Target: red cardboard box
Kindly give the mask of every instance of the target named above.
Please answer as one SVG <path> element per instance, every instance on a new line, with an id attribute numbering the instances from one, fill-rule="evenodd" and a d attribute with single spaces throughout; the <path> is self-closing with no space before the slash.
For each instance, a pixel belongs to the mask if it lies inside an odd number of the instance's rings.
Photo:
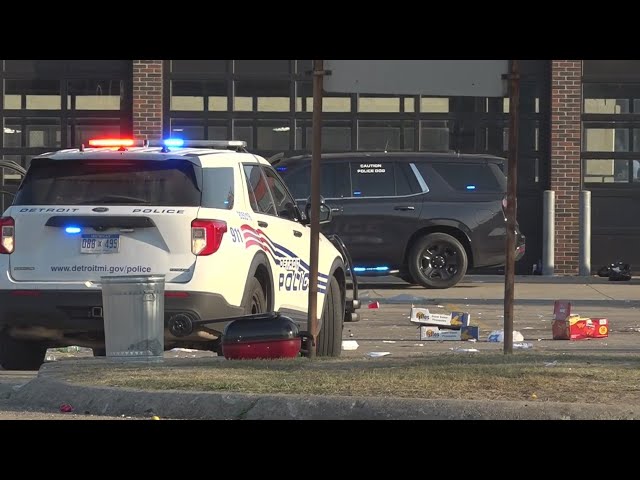
<path id="1" fill-rule="evenodd" d="M 552 338 L 555 340 L 574 340 L 592 338 L 604 338 L 608 337 L 609 329 L 609 323 L 607 318 L 586 318 L 579 315 L 571 314 L 571 306 L 570 302 L 562 301 L 556 301 L 554 305 L 554 319 L 552 323 Z"/>

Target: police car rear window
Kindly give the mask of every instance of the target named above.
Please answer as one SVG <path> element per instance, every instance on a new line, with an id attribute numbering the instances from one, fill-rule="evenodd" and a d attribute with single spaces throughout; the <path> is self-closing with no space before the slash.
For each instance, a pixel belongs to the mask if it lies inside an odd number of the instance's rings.
<path id="1" fill-rule="evenodd" d="M 14 205 L 128 205 L 133 204 L 163 206 L 200 206 L 201 195 L 196 178 L 196 166 L 189 162 L 180 159 L 163 161 L 125 160 L 64 160 L 34 159 L 14 200 Z"/>

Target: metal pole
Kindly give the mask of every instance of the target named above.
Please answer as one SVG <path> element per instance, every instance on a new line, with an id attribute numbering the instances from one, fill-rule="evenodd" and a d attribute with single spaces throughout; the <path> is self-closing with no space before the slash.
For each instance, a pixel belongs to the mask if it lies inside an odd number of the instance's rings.
<path id="1" fill-rule="evenodd" d="M 580 191 L 580 244 L 579 253 L 580 263 L 579 274 L 582 276 L 591 276 L 591 192 L 586 190 Z"/>
<path id="2" fill-rule="evenodd" d="M 308 320 L 308 330 L 311 336 L 312 343 L 309 347 L 309 358 L 316 358 L 316 342 L 319 331 L 317 317 L 317 307 L 318 287 L 317 283 L 318 273 L 318 260 L 319 238 L 320 172 L 321 144 L 322 92 L 323 84 L 323 60 L 314 60 L 313 79 L 312 150 L 311 175 L 311 185 L 310 232 L 311 236 L 310 249 Z"/>
<path id="3" fill-rule="evenodd" d="M 551 190 L 545 190 L 543 197 L 543 257 L 542 274 L 545 276 L 553 276 L 555 264 L 554 266 L 555 230 L 555 192 Z"/>
<path id="4" fill-rule="evenodd" d="M 509 80 L 509 93 L 510 97 L 509 118 L 508 172 L 507 195 L 507 222 L 506 249 L 505 284 L 504 307 L 504 353 L 510 355 L 513 351 L 513 315 L 514 285 L 515 257 L 516 240 L 515 238 L 516 216 L 517 162 L 518 146 L 519 82 L 519 69 L 518 60 L 511 60 Z"/>

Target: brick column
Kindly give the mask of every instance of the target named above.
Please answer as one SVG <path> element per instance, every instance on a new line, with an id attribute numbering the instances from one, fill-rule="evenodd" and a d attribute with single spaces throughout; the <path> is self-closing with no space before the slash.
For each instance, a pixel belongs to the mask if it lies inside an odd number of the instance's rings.
<path id="1" fill-rule="evenodd" d="M 582 60 L 552 60 L 551 131 L 551 189 L 555 191 L 555 275 L 577 275 L 579 271 L 579 193 L 581 186 L 581 148 Z"/>
<path id="2" fill-rule="evenodd" d="M 163 60 L 133 60 L 133 135 L 135 139 L 147 139 L 154 140 L 161 139 L 162 135 L 162 86 L 163 82 L 162 75 Z"/>

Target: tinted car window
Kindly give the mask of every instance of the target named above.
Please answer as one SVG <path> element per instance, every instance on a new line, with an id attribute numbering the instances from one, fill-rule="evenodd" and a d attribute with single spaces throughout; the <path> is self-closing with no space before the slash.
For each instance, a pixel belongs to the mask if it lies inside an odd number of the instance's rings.
<path id="1" fill-rule="evenodd" d="M 271 193 L 268 187 L 259 165 L 245 165 L 244 169 L 247 181 L 251 206 L 255 212 L 276 215 L 276 210 Z"/>
<path id="2" fill-rule="evenodd" d="M 497 192 L 502 192 L 506 191 L 506 180 L 504 176 L 497 165 L 490 164 L 468 163 L 433 163 L 432 168 L 454 189 L 460 191 Z"/>
<path id="3" fill-rule="evenodd" d="M 234 172 L 232 167 L 220 167 L 218 168 L 211 168 L 203 169 L 203 183 L 202 206 L 207 208 L 232 209 L 234 202 Z"/>
<path id="4" fill-rule="evenodd" d="M 286 218 L 291 220 L 295 219 L 294 202 L 286 188 L 282 182 L 271 168 L 263 168 L 263 171 L 266 178 L 267 184 L 271 192 L 275 202 L 277 215 L 283 218 Z"/>
<path id="5" fill-rule="evenodd" d="M 422 192 L 422 190 L 416 177 L 409 163 L 405 162 L 395 162 L 395 171 L 396 193 L 398 196 L 415 194 Z"/>
<path id="6" fill-rule="evenodd" d="M 366 160 L 355 162 L 351 162 L 352 184 L 352 195 L 355 197 L 382 197 L 395 195 L 395 184 L 393 167 L 393 163 L 389 162 L 381 162 Z"/>
<path id="7" fill-rule="evenodd" d="M 326 198 L 339 198 L 345 196 L 351 196 L 350 189 L 350 183 L 349 162 L 328 162 L 321 165 L 321 195 Z M 310 195 L 310 181 L 311 175 L 309 162 L 303 165 L 290 167 L 286 166 L 280 166 L 275 168 L 286 183 L 294 198 L 299 199 L 307 199 Z"/>
<path id="8" fill-rule="evenodd" d="M 196 174 L 201 176 L 201 169 L 184 160 L 156 161 L 110 159 L 90 160 L 66 160 L 34 159 L 15 198 L 14 205 L 73 205 L 134 204 L 161 206 L 200 206 L 201 193 L 197 185 Z"/>

